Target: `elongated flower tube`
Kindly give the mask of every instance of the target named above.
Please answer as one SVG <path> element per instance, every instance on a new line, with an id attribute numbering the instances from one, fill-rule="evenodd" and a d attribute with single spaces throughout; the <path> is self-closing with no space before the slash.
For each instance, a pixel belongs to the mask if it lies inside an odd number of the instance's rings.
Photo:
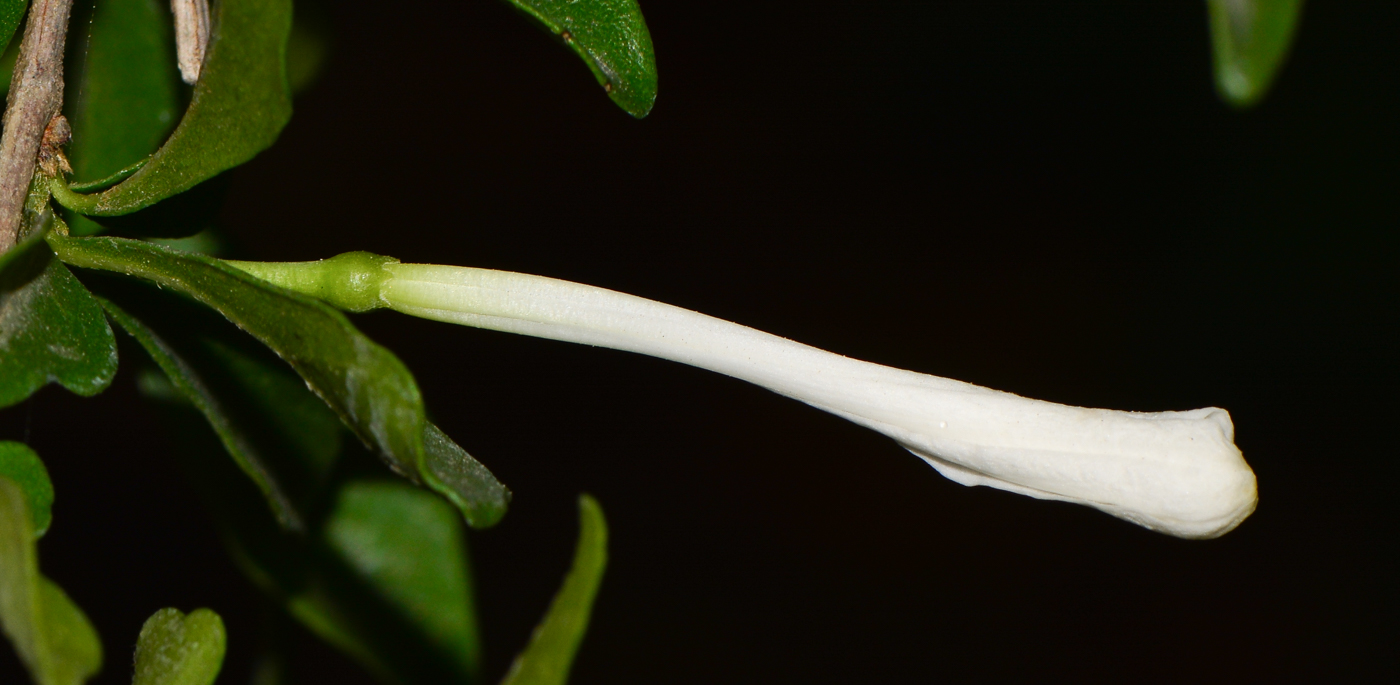
<path id="1" fill-rule="evenodd" d="M 1254 510 L 1257 501 L 1256 480 L 1233 441 L 1233 426 L 1225 409 L 1210 408 L 1179 412 L 1142 413 L 1074 407 L 1030 399 L 961 382 L 855 360 L 692 311 L 609 290 L 544 277 L 474 268 L 404 263 L 363 253 L 353 253 L 315 263 L 229 263 L 277 285 L 316 296 L 351 312 L 386 307 L 411 315 L 452 323 L 635 352 L 696 366 L 754 383 L 889 436 L 956 483 L 994 487 L 1038 498 L 1081 503 L 1160 532 L 1187 538 L 1214 538 L 1234 528 Z"/>

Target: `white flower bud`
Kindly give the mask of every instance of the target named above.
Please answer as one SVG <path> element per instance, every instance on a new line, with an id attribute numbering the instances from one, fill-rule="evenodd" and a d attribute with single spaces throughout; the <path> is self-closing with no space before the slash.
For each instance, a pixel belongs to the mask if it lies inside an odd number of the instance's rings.
<path id="1" fill-rule="evenodd" d="M 474 268 L 401 263 L 362 252 L 308 263 L 225 262 L 275 284 L 312 295 L 357 312 L 383 305 L 404 313 L 452 323 L 635 352 L 703 368 L 755 383 L 889 436 L 956 483 L 993 487 L 1034 497 L 1084 504 L 1162 533 L 1189 538 L 1214 538 L 1234 528 L 1254 510 L 1257 500 L 1255 476 L 1233 442 L 1233 428 L 1227 411 L 1215 408 L 1178 412 L 1142 413 L 1073 407 L 1031 399 L 956 381 L 851 359 L 692 311 L 604 289 L 549 278 Z"/>
<path id="2" fill-rule="evenodd" d="M 397 311 L 441 321 L 636 352 L 696 366 L 746 380 L 883 433 L 922 458 L 948 478 L 965 485 L 985 485 L 1035 497 L 1082 503 L 1157 531 L 1188 538 L 1216 537 L 1232 529 L 1254 510 L 1257 500 L 1255 477 L 1233 442 L 1233 427 L 1226 410 L 1212 408 L 1181 412 L 1141 413 L 1073 407 L 1030 399 L 961 382 L 851 359 L 691 311 L 608 290 L 542 277 L 463 267 L 390 263 L 382 267 L 390 276 L 380 286 L 380 300 Z"/>

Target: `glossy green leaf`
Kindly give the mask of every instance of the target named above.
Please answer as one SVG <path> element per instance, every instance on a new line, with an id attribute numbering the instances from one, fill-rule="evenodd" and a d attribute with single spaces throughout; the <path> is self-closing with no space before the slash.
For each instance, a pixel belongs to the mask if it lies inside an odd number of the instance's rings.
<path id="1" fill-rule="evenodd" d="M 274 142 L 291 116 L 291 98 L 285 71 L 286 45 L 291 26 L 292 8 L 291 0 L 221 0 L 211 6 L 212 31 L 208 52 L 190 104 L 175 131 L 144 167 L 116 186 L 96 195 L 78 195 L 56 183 L 55 198 L 68 209 L 91 216 L 114 216 L 128 214 L 182 192 L 252 158 Z"/>
<path id="2" fill-rule="evenodd" d="M 0 0 L 0 53 L 4 53 L 15 36 L 28 4 L 27 0 Z"/>
<path id="3" fill-rule="evenodd" d="M 88 619 L 60 588 L 39 573 L 32 521 L 25 491 L 10 478 L 0 477 L 0 625 L 37 685 L 80 685 L 100 669 L 102 659 L 101 642 Z"/>
<path id="4" fill-rule="evenodd" d="M 583 494 L 579 500 L 581 530 L 572 568 L 542 621 L 536 628 L 528 646 L 515 660 L 501 685 L 562 685 L 566 683 L 573 660 L 587 628 L 593 604 L 605 569 L 607 558 L 607 529 L 601 508 L 592 497 Z"/>
<path id="5" fill-rule="evenodd" d="M 351 252 L 312 262 L 290 263 L 227 261 L 223 263 L 290 290 L 315 297 L 344 310 L 355 312 L 367 311 L 384 306 L 379 296 L 380 284 L 388 276 L 382 267 L 386 264 L 397 263 L 396 259 L 364 252 Z M 434 427 L 428 425 L 425 435 L 425 459 L 420 474 L 426 484 L 458 506 L 472 527 L 482 528 L 494 525 L 504 514 L 511 494 L 486 468 Z"/>
<path id="6" fill-rule="evenodd" d="M 136 648 L 133 685 L 212 685 L 220 670 L 226 649 L 226 634 L 223 622 L 216 613 L 208 609 L 198 609 L 186 615 L 172 607 L 157 612 L 147 619 L 141 630 Z"/>
<path id="7" fill-rule="evenodd" d="M 117 369 L 115 340 L 97 302 L 65 266 L 53 258 L 48 246 L 38 242 L 27 242 L 0 261 L 0 407 L 15 405 L 49 382 L 57 382 L 71 391 L 84 396 L 96 395 L 109 385 Z"/>
<path id="8" fill-rule="evenodd" d="M 202 255 L 178 252 L 145 242 L 104 237 L 67 238 L 51 234 L 50 243 L 61 260 L 75 266 L 123 273 L 184 294 L 215 310 L 280 355 L 365 443 L 373 445 L 394 469 L 415 480 L 422 460 L 423 410 L 420 393 L 410 373 L 392 353 L 365 337 L 339 312 L 319 301 L 282 290 Z"/>
<path id="9" fill-rule="evenodd" d="M 32 518 L 35 537 L 42 537 L 47 531 L 51 523 L 54 492 L 47 470 L 39 456 L 31 449 L 22 443 L 10 441 L 0 441 L 0 477 L 8 478 L 20 487 L 25 493 L 27 498 L 26 503 Z"/>
<path id="10" fill-rule="evenodd" d="M 538 21 L 581 57 L 614 102 L 637 118 L 645 117 L 651 110 L 657 94 L 657 72 L 651 38 L 637 0 L 509 0 L 515 7 Z"/>
<path id="11" fill-rule="evenodd" d="M 169 379 L 174 389 L 205 417 L 239 467 L 251 478 L 268 502 L 281 525 L 296 530 L 304 530 L 319 491 L 341 448 L 341 421 L 276 357 L 237 344 L 233 336 L 247 338 L 197 306 L 164 298 L 151 298 L 156 293 L 141 293 L 133 298 L 135 306 L 145 305 L 142 314 L 164 326 L 162 335 L 111 301 L 101 301 L 111 319 L 141 345 Z"/>
<path id="12" fill-rule="evenodd" d="M 416 623 L 429 646 L 461 680 L 472 678 L 480 666 L 479 639 L 467 561 L 464 530 L 459 517 L 452 507 L 434 495 L 395 481 L 355 481 L 345 484 L 324 530 L 325 543 L 345 564 L 349 571 L 392 609 Z M 372 626 L 360 625 L 362 631 Z"/>
<path id="13" fill-rule="evenodd" d="M 1207 0 L 1212 37 L 1217 90 L 1228 103 L 1245 108 L 1258 102 L 1268 90 L 1286 58 L 1294 37 L 1303 0 Z"/>
<path id="14" fill-rule="evenodd" d="M 178 252 L 145 242 L 112 238 L 75 238 L 49 236 L 61 259 L 77 266 L 112 271 L 138 277 L 189 296 L 214 309 L 277 353 L 297 371 L 306 383 L 367 444 L 372 445 L 392 468 L 415 482 L 423 482 L 451 499 L 473 525 L 489 525 L 498 519 L 509 495 L 488 471 L 459 448 L 448 450 L 449 441 L 433 440 L 431 454 L 425 451 L 424 442 L 428 429 L 418 388 L 410 373 L 393 354 L 366 338 L 339 312 L 317 300 L 286 291 L 206 256 Z"/>
<path id="15" fill-rule="evenodd" d="M 109 176 L 151 155 L 165 139 L 176 122 L 179 104 L 179 77 L 176 70 L 169 2 L 160 0 L 104 0 L 93 5 L 86 46 L 70 98 L 69 119 L 74 136 L 67 153 L 77 179 L 94 180 Z"/>

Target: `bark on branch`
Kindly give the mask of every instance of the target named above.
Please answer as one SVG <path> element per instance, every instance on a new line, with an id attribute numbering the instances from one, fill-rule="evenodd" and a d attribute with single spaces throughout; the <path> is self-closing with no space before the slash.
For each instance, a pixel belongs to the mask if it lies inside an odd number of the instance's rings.
<path id="1" fill-rule="evenodd" d="M 7 106 L 3 118 L 3 132 L 0 136 L 0 255 L 9 250 L 16 241 L 26 197 L 34 172 L 41 139 L 50 120 L 61 111 L 63 96 L 63 54 L 72 0 L 33 0 L 11 80 Z"/>

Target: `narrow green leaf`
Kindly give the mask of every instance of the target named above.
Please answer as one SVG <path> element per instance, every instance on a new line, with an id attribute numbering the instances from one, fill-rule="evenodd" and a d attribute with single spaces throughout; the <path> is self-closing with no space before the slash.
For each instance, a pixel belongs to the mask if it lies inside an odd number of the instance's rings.
<path id="1" fill-rule="evenodd" d="M 26 503 L 32 518 L 35 537 L 42 537 L 47 531 L 51 523 L 54 492 L 47 470 L 39 456 L 31 449 L 22 443 L 10 441 L 0 441 L 0 477 L 8 478 L 14 482 L 25 492 L 27 499 Z"/>
<path id="2" fill-rule="evenodd" d="M 586 631 L 594 601 L 606 566 L 607 529 L 601 508 L 591 496 L 581 495 L 579 501 L 581 531 L 572 567 L 542 622 L 536 627 L 529 646 L 517 657 L 501 685 L 562 685 L 567 681 L 572 662 Z"/>
<path id="3" fill-rule="evenodd" d="M 356 330 L 344 316 L 324 303 L 277 287 L 220 261 L 200 255 L 178 252 L 144 242 L 111 238 L 71 238 L 51 236 L 63 259 L 78 266 L 107 270 L 142 278 L 189 296 L 214 309 L 277 353 L 299 373 L 309 387 L 340 415 L 347 426 L 380 453 L 391 467 L 414 482 L 421 482 L 448 498 L 474 528 L 492 525 L 503 515 L 510 494 L 487 469 L 424 420 L 422 402 L 415 382 L 400 360 Z M 372 263 L 385 259 L 361 252 L 335 259 L 360 256 Z"/>
<path id="4" fill-rule="evenodd" d="M 27 0 L 0 0 L 0 54 L 5 52 L 17 30 L 26 10 Z"/>
<path id="5" fill-rule="evenodd" d="M 152 615 L 142 627 L 136 648 L 133 685 L 211 685 L 220 671 L 225 652 L 226 634 L 223 622 L 216 613 L 208 609 L 198 609 L 187 615 L 173 608 L 165 608 Z"/>
<path id="6" fill-rule="evenodd" d="M 114 216 L 128 214 L 182 192 L 248 160 L 273 143 L 291 116 L 291 97 L 286 75 L 285 57 L 292 16 L 291 0 L 221 0 L 210 7 L 212 32 L 207 56 L 188 108 L 175 131 L 144 167 L 115 187 L 93 196 L 79 195 L 68 190 L 61 181 L 55 181 L 55 198 L 68 209 L 91 216 Z"/>
<path id="7" fill-rule="evenodd" d="M 379 294 L 383 281 L 389 277 L 384 265 L 397 263 L 397 259 L 364 252 L 352 252 L 313 262 L 285 263 L 227 261 L 222 263 L 281 287 L 318 298 L 338 308 L 354 312 L 364 312 L 384 306 Z M 428 425 L 425 430 L 425 459 L 420 474 L 425 483 L 457 506 L 472 527 L 483 528 L 494 525 L 504 514 L 511 494 L 486 468 L 435 427 Z"/>
<path id="8" fill-rule="evenodd" d="M 361 439 L 374 447 L 397 472 L 417 481 L 423 459 L 424 413 L 417 383 L 397 357 L 359 332 L 341 313 L 319 301 L 272 286 L 206 256 L 177 252 L 145 242 L 104 237 L 68 238 L 50 234 L 50 242 L 60 259 L 75 266 L 118 272 L 146 280 L 188 296 L 218 311 L 287 361 L 322 400 L 326 402 Z"/>
<path id="9" fill-rule="evenodd" d="M 539 22 L 581 57 L 613 101 L 634 117 L 644 118 L 651 110 L 657 94 L 657 73 L 651 37 L 637 0 L 508 0 L 518 9 Z"/>
<path id="10" fill-rule="evenodd" d="M 93 5 L 86 46 L 70 100 L 69 118 L 74 136 L 67 153 L 77 179 L 94 180 L 109 176 L 145 159 L 159 147 L 175 124 L 180 102 L 169 3 L 158 0 L 106 0 Z"/>
<path id="11" fill-rule="evenodd" d="M 175 389 L 203 415 L 241 469 L 259 488 L 281 525 L 294 530 L 305 530 L 308 516 L 341 448 L 341 424 L 335 415 L 280 361 L 259 355 L 220 335 L 219 327 L 244 338 L 224 322 L 212 321 L 200 308 L 166 298 L 134 298 L 154 320 L 160 320 L 167 334 L 160 334 L 109 300 L 101 301 L 111 319 L 140 344 L 163 371 Z"/>
<path id="12" fill-rule="evenodd" d="M 479 639 L 467 561 L 464 529 L 454 509 L 436 496 L 396 481 L 356 481 L 345 484 L 324 530 L 325 542 L 351 572 L 396 613 L 418 627 L 422 639 L 460 679 L 471 679 L 480 667 Z M 397 660 L 382 653 L 378 656 L 391 663 Z M 367 632 L 373 628 L 362 624 L 359 629 Z"/>
<path id="13" fill-rule="evenodd" d="M 0 624 L 37 685 L 80 685 L 100 669 L 102 659 L 101 642 L 88 619 L 57 585 L 39 574 L 32 521 L 25 491 L 10 478 L 0 477 Z"/>
<path id="14" fill-rule="evenodd" d="M 27 244 L 13 258 L 4 260 L 0 275 L 0 407 L 15 405 L 49 382 L 57 382 L 74 393 L 85 396 L 96 395 L 109 385 L 117 369 L 115 340 L 97 302 L 67 268 L 56 260 L 46 245 Z"/>
<path id="15" fill-rule="evenodd" d="M 1257 103 L 1269 89 L 1285 59 L 1293 40 L 1303 0 L 1208 0 L 1208 10 L 1212 36 L 1217 90 L 1226 101 L 1237 107 L 1246 107 Z"/>

